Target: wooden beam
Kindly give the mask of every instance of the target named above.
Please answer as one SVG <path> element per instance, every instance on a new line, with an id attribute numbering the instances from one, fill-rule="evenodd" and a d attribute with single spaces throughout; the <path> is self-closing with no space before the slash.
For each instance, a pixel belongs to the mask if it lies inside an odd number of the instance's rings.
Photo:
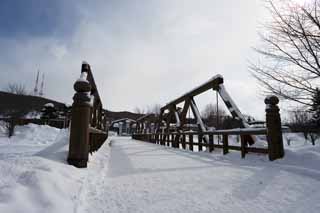
<path id="1" fill-rule="evenodd" d="M 195 118 L 197 119 L 197 123 L 199 126 L 199 131 L 201 132 L 205 132 L 206 130 L 206 128 L 203 121 L 202 120 L 201 115 L 200 117 L 200 113 L 193 98 L 191 98 L 190 105 Z M 209 138 L 208 135 L 205 135 L 205 142 L 207 143 L 209 142 Z"/>
<path id="2" fill-rule="evenodd" d="M 161 108 L 161 110 L 165 110 L 170 108 L 170 106 L 179 104 L 189 98 L 191 98 L 204 92 L 210 89 L 215 88 L 219 85 L 223 83 L 223 78 L 221 75 L 217 75 L 213 77 L 208 81 L 201 85 L 197 87 L 185 94 L 168 103 L 168 104 Z"/>
<path id="3" fill-rule="evenodd" d="M 190 100 L 189 98 L 185 100 L 185 103 L 181 113 L 180 114 L 181 127 L 183 127 L 186 123 L 187 117 L 186 119 L 188 111 L 188 110 L 190 106 Z"/>

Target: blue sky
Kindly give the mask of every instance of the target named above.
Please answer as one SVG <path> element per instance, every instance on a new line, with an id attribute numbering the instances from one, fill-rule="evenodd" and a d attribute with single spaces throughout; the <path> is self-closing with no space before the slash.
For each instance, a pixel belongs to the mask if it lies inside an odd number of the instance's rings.
<path id="1" fill-rule="evenodd" d="M 0 44 L 1 48 L 0 57 L 1 72 L 0 85 L 2 90 L 10 82 L 23 83 L 30 92 L 34 85 L 36 71 L 39 69 L 46 74 L 45 93 L 47 97 L 70 103 L 74 92 L 72 86 L 79 75 L 81 63 L 84 59 L 91 64 L 105 107 L 111 110 L 132 110 L 136 107 L 145 107 L 155 104 L 164 104 L 217 74 L 222 74 L 225 79 L 225 85 L 243 113 L 252 114 L 263 119 L 264 115 L 263 97 L 261 97 L 256 83 L 247 70 L 247 60 L 255 57 L 251 47 L 258 45 L 259 41 L 257 33 L 259 25 L 267 16 L 261 0 L 243 0 L 223 1 L 203 0 L 199 1 L 187 0 L 135 0 L 93 1 L 59 0 L 53 1 L 45 0 L 2 0 L 0 8 Z M 198 98 L 198 105 L 202 108 L 208 103 L 214 101 L 214 95 L 210 92 Z"/>
<path id="2" fill-rule="evenodd" d="M 10 37 L 19 39 L 25 37 L 40 37 L 49 36 L 66 37 L 73 33 L 80 17 L 79 11 L 76 8 L 76 1 L 70 0 L 67 1 L 63 0 L 46 1 L 36 0 L 2 0 L 0 10 L 0 36 L 3 38 Z"/>

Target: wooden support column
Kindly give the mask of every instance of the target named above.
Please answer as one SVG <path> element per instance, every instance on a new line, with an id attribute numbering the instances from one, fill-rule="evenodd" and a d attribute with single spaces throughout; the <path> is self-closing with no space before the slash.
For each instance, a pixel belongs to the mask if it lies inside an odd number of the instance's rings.
<path id="1" fill-rule="evenodd" d="M 166 137 L 166 146 L 170 147 L 170 134 L 167 134 Z"/>
<path id="2" fill-rule="evenodd" d="M 214 149 L 214 138 L 212 134 L 210 134 L 209 137 L 209 152 L 212 152 Z"/>
<path id="3" fill-rule="evenodd" d="M 160 136 L 160 145 L 164 146 L 163 145 L 163 134 L 161 132 L 159 136 Z"/>
<path id="4" fill-rule="evenodd" d="M 270 96 L 265 99 L 266 109 L 266 117 L 267 135 L 268 147 L 269 157 L 270 161 L 271 161 L 284 157 L 284 151 L 282 135 L 281 122 L 281 120 L 279 112 L 279 107 L 276 105 L 279 103 L 279 99 L 275 96 Z"/>
<path id="5" fill-rule="evenodd" d="M 172 117 L 172 111 L 169 111 L 169 114 L 167 115 L 166 122 L 166 128 L 165 132 L 168 134 L 166 134 L 167 142 L 167 146 L 170 146 L 170 125 Z"/>
<path id="6" fill-rule="evenodd" d="M 171 134 L 171 147 L 176 148 L 176 146 L 175 135 L 173 134 Z"/>
<path id="7" fill-rule="evenodd" d="M 155 132 L 159 133 L 161 132 L 161 128 L 162 124 L 164 111 L 160 109 L 160 113 L 156 121 L 155 122 L 155 126 L 156 124 L 155 128 Z"/>
<path id="8" fill-rule="evenodd" d="M 245 135 L 241 135 L 241 158 L 245 158 L 246 150 L 246 144 L 247 146 Z"/>
<path id="9" fill-rule="evenodd" d="M 202 145 L 203 135 L 200 133 L 198 136 L 198 151 L 202 151 L 203 149 L 202 150 Z"/>
<path id="10" fill-rule="evenodd" d="M 228 153 L 229 153 L 229 148 L 228 145 L 229 147 L 228 142 L 228 135 L 223 135 L 223 153 L 224 155 Z"/>
<path id="11" fill-rule="evenodd" d="M 98 109 L 98 118 L 97 122 L 98 120 L 97 125 L 98 129 L 101 129 L 102 125 L 101 127 L 102 122 L 101 124 L 102 120 L 102 107 L 101 102 L 98 106 L 97 111 Z"/>
<path id="12" fill-rule="evenodd" d="M 184 135 L 186 134 L 182 135 L 182 148 L 185 149 L 186 149 L 186 135 Z"/>
<path id="13" fill-rule="evenodd" d="M 189 134 L 189 150 L 192 151 L 193 151 L 193 134 L 191 134 L 193 133 Z"/>
<path id="14" fill-rule="evenodd" d="M 92 107 L 92 116 L 93 114 L 91 125 L 92 127 L 96 127 L 97 125 L 96 126 L 97 122 L 97 100 L 94 99 Z M 93 98 L 94 98 L 94 96 L 90 96 Z"/>

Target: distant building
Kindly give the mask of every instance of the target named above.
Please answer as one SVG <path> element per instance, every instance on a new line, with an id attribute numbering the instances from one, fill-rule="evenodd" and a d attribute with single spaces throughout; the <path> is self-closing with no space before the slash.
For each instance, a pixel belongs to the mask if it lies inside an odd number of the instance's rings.
<path id="1" fill-rule="evenodd" d="M 135 131 L 136 125 L 136 121 L 132 119 L 128 118 L 121 118 L 123 119 L 113 120 L 109 128 L 110 131 L 114 131 L 118 133 L 119 136 L 126 136 L 130 135 Z"/>

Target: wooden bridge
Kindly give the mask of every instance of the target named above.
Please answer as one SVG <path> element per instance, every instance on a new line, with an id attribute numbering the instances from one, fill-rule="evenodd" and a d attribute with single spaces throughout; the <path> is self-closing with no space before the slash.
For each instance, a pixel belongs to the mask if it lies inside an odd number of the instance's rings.
<path id="1" fill-rule="evenodd" d="M 139 140 L 161 145 L 169 146 L 175 148 L 188 149 L 193 152 L 195 147 L 199 151 L 205 151 L 211 152 L 216 148 L 222 148 L 223 154 L 227 154 L 231 150 L 236 150 L 241 151 L 241 157 L 244 158 L 246 154 L 250 152 L 268 154 L 270 160 L 275 160 L 284 156 L 281 121 L 278 107 L 279 99 L 273 95 L 265 99 L 266 109 L 266 128 L 251 128 L 249 124 L 227 91 L 223 84 L 225 79 L 220 75 L 216 75 L 211 79 L 198 87 L 175 99 L 162 107 L 158 116 L 153 114 L 146 115 L 136 120 L 136 131 L 132 136 L 133 139 Z M 77 167 L 86 167 L 89 154 L 99 149 L 108 136 L 108 129 L 106 125 L 106 117 L 95 81 L 89 64 L 83 62 L 80 77 L 75 83 L 74 88 L 76 92 L 73 99 L 70 134 L 70 140 L 68 162 Z M 208 131 L 201 117 L 196 103 L 194 97 L 209 90 L 216 91 L 220 96 L 234 119 L 237 119 L 240 123 L 240 129 L 222 130 L 214 130 Z M 197 131 L 190 131 L 187 127 L 187 113 L 190 107 L 197 122 Z M 240 145 L 229 144 L 229 135 L 236 135 L 240 137 Z M 263 147 L 255 145 L 259 142 L 260 135 L 266 135 L 267 146 Z M 222 136 L 222 144 L 214 142 L 218 136 Z M 179 108 L 178 105 L 184 103 L 183 108 Z"/>

